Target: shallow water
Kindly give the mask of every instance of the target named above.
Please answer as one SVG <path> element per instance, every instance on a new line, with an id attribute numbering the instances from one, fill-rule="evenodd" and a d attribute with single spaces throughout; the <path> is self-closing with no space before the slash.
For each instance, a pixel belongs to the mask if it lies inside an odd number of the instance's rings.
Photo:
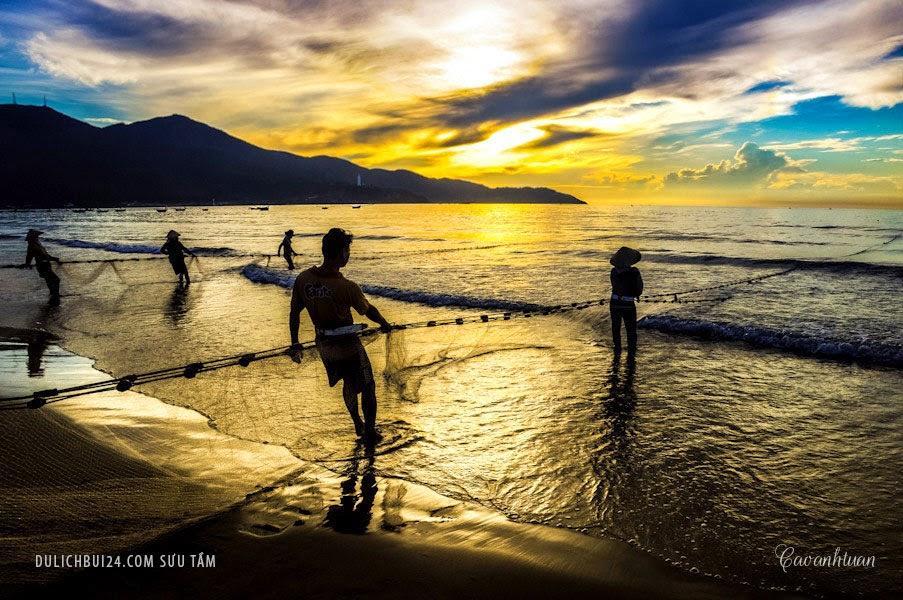
<path id="1" fill-rule="evenodd" d="M 23 229 L 36 225 L 47 232 L 48 248 L 65 259 L 148 256 L 173 226 L 202 257 L 191 265 L 195 282 L 187 292 L 175 289 L 167 261 L 121 262 L 116 270 L 88 265 L 61 268 L 66 296 L 60 309 L 40 308 L 45 292 L 34 272 L 3 270 L 3 301 L 34 307 L 34 320 L 62 337 L 65 345 L 118 376 L 287 343 L 288 274 L 280 261 L 238 255 L 274 252 L 284 229 L 296 229 L 300 266 L 316 261 L 320 232 L 338 225 L 357 234 L 347 275 L 363 285 L 373 301 L 395 323 L 557 304 L 605 296 L 609 254 L 622 244 L 638 247 L 648 294 L 710 286 L 797 267 L 792 272 L 751 285 L 686 296 L 719 300 L 693 304 L 642 304 L 641 354 L 634 367 L 612 361 L 606 309 L 507 322 L 407 331 L 371 340 L 367 347 L 379 377 L 380 418 L 387 436 L 373 465 L 380 474 L 420 482 L 445 495 L 474 500 L 514 518 L 618 537 L 681 567 L 734 581 L 819 593 L 876 594 L 900 587 L 899 478 L 903 460 L 900 396 L 903 350 L 898 303 L 903 263 L 903 212 L 885 211 L 635 207 L 465 206 L 274 207 L 266 213 L 238 207 L 158 213 L 144 208 L 111 213 L 21 212 L 0 215 L 0 263 L 21 260 Z M 221 432 L 285 446 L 297 455 L 339 471 L 353 455 L 354 439 L 338 390 L 328 388 L 319 359 L 309 355 L 301 365 L 278 359 L 196 378 L 144 385 L 140 391 L 208 414 Z M 780 568 L 773 550 L 787 543 L 801 553 L 833 554 L 834 548 L 877 558 L 875 569 Z"/>

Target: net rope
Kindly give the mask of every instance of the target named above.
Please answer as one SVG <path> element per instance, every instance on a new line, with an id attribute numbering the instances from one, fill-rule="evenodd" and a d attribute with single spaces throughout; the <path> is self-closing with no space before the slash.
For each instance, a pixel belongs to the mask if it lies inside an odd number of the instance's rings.
<path id="1" fill-rule="evenodd" d="M 39 408 L 47 404 L 79 396 L 113 390 L 126 391 L 137 385 L 182 377 L 192 379 L 199 374 L 235 366 L 247 367 L 254 362 L 290 355 L 296 348 L 303 351 L 316 348 L 316 340 L 307 340 L 295 346 L 284 346 L 228 356 L 202 361 L 70 387 L 40 390 L 26 396 L 0 398 L 0 410 L 31 408 Z M 585 301 L 539 308 L 533 311 L 484 313 L 477 315 L 468 314 L 441 319 L 433 319 L 394 325 L 385 332 L 441 327 L 460 326 L 468 324 L 496 322 L 564 314 L 608 304 L 608 298 L 599 298 Z M 708 303 L 725 301 L 727 297 L 685 300 L 642 300 L 646 302 L 665 304 Z M 359 334 L 363 338 L 383 333 L 381 329 L 366 329 Z"/>
<path id="2" fill-rule="evenodd" d="M 255 362 L 292 355 L 297 351 L 316 349 L 316 340 L 308 340 L 298 344 L 232 355 L 201 361 L 74 386 L 40 390 L 28 395 L 0 398 L 0 410 L 34 409 L 55 402 L 95 393 L 116 390 L 121 392 L 126 391 L 137 385 L 180 378 L 193 379 L 199 374 L 236 366 L 246 367 Z M 497 322 L 565 314 L 609 304 L 607 296 L 563 304 L 544 306 L 522 311 L 489 312 L 476 315 L 470 313 L 441 319 L 433 319 L 393 325 L 386 330 L 367 328 L 358 334 L 362 339 L 384 333 L 427 328 L 462 326 L 468 324 Z M 705 298 L 681 298 L 685 296 L 756 283 L 797 271 L 798 265 L 783 270 L 715 285 L 646 295 L 637 298 L 637 302 L 660 304 L 710 304 L 727 301 L 731 296 L 720 296 Z M 888 239 L 865 249 L 836 258 L 843 258 L 861 254 L 889 244 L 900 238 L 898 234 Z M 65 264 L 100 262 L 114 264 L 120 260 L 158 260 L 165 257 L 144 257 L 140 259 L 114 259 L 91 261 L 71 261 Z M 399 354 L 391 359 L 395 363 L 404 362 L 404 356 Z M 269 259 L 271 255 L 251 255 L 255 257 Z"/>

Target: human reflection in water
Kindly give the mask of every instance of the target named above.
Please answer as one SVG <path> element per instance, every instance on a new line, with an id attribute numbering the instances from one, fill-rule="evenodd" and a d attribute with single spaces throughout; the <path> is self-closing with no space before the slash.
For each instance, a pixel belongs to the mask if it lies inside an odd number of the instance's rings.
<path id="1" fill-rule="evenodd" d="M 189 288 L 180 284 L 172 290 L 166 309 L 166 315 L 173 327 L 177 328 L 181 326 L 189 310 Z"/>
<path id="2" fill-rule="evenodd" d="M 50 344 L 48 336 L 44 335 L 36 335 L 27 342 L 27 365 L 29 377 L 41 377 L 45 374 L 42 364 L 43 357 Z"/>
<path id="3" fill-rule="evenodd" d="M 42 362 L 47 349 L 54 336 L 45 330 L 48 324 L 59 312 L 58 304 L 53 301 L 42 307 L 32 320 L 32 327 L 26 340 L 27 350 L 27 367 L 29 377 L 42 377 L 44 373 Z"/>
<path id="4" fill-rule="evenodd" d="M 352 459 L 343 473 L 346 478 L 341 483 L 341 497 L 339 503 L 328 507 L 324 521 L 325 525 L 341 533 L 365 534 L 372 519 L 372 511 L 377 490 L 377 483 L 374 471 L 374 450 L 372 446 L 359 443 L 356 448 Z M 358 482 L 361 488 L 358 493 Z"/>
<path id="5" fill-rule="evenodd" d="M 596 509 L 603 516 L 611 506 L 610 495 L 622 493 L 621 484 L 633 467 L 631 459 L 631 447 L 635 436 L 634 421 L 637 399 L 634 387 L 635 361 L 628 358 L 622 375 L 620 355 L 614 354 L 608 376 L 607 387 L 600 395 L 602 402 L 600 406 L 601 437 L 598 448 L 591 458 L 593 470 L 599 479 L 594 494 Z"/>
<path id="6" fill-rule="evenodd" d="M 604 416 L 610 427 L 610 434 L 614 442 L 625 444 L 634 434 L 632 423 L 635 411 L 637 398 L 634 389 L 635 361 L 632 356 L 627 359 L 623 375 L 621 373 L 621 359 L 616 353 L 613 357 L 611 369 L 609 375 L 609 395 L 603 406 Z"/>

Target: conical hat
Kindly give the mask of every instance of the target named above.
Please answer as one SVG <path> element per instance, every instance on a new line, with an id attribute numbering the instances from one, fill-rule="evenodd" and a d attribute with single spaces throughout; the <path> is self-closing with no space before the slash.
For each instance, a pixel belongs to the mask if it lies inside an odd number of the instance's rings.
<path id="1" fill-rule="evenodd" d="M 622 247 L 610 258 L 610 263 L 617 268 L 625 268 L 633 265 L 637 263 L 641 260 L 641 253 L 634 249 L 627 247 Z"/>

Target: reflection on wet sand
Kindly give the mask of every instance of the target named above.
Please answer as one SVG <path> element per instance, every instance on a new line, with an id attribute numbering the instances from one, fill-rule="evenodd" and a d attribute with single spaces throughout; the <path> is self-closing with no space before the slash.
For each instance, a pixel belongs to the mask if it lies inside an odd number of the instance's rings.
<path id="1" fill-rule="evenodd" d="M 375 461 L 379 455 L 378 448 L 373 445 L 358 442 L 346 467 L 341 472 L 342 479 L 339 484 L 340 496 L 338 502 L 327 507 L 321 524 L 340 533 L 364 534 L 368 532 L 374 515 L 374 505 L 381 483 L 383 487 L 381 503 L 381 511 L 377 510 L 380 531 L 399 532 L 408 524 L 408 517 L 414 521 L 428 520 L 432 517 L 408 504 L 407 492 L 409 483 L 393 479 L 377 479 Z"/>
<path id="2" fill-rule="evenodd" d="M 632 468 L 631 449 L 636 436 L 635 423 L 635 414 L 637 399 L 634 384 L 636 366 L 633 357 L 627 359 L 622 375 L 620 355 L 614 354 L 607 377 L 608 391 L 603 393 L 599 416 L 601 427 L 601 442 L 598 449 L 592 457 L 593 469 L 599 480 L 594 493 L 594 503 L 597 514 L 602 515 L 609 509 L 610 501 L 609 496 L 617 491 L 617 487 L 623 480 L 626 472 Z"/>
<path id="3" fill-rule="evenodd" d="M 165 310 L 165 314 L 171 325 L 175 328 L 181 327 L 189 311 L 189 287 L 178 284 L 172 291 Z"/>
<path id="4" fill-rule="evenodd" d="M 27 343 L 27 367 L 29 377 L 41 377 L 45 374 L 42 364 L 44 354 L 49 346 L 49 340 L 48 336 L 38 335 Z"/>
<path id="5" fill-rule="evenodd" d="M 30 327 L 26 329 L 7 327 L 0 327 L 0 340 L 15 344 L 8 349 L 22 348 L 17 344 L 24 344 L 27 350 L 26 361 L 27 372 L 29 377 L 42 377 L 44 374 L 43 359 L 52 342 L 58 338 L 45 330 L 47 322 L 55 316 L 59 309 L 55 304 L 43 305 L 30 321 Z"/>
<path id="6" fill-rule="evenodd" d="M 621 373 L 621 367 L 618 355 L 614 355 L 609 376 L 609 397 L 603 404 L 603 415 L 609 427 L 609 435 L 611 439 L 622 458 L 627 458 L 630 440 L 635 434 L 632 424 L 637 402 L 637 397 L 634 387 L 634 381 L 636 369 L 635 361 L 631 358 L 627 359 L 623 375 Z"/>
<path id="7" fill-rule="evenodd" d="M 354 457 L 343 471 L 344 478 L 341 484 L 341 496 L 339 502 L 328 507 L 323 523 L 338 532 L 345 533 L 362 534 L 366 532 L 371 522 L 374 502 L 378 488 L 374 470 L 374 447 L 359 444 L 355 450 Z M 358 493 L 358 483 L 360 483 L 360 489 Z"/>

